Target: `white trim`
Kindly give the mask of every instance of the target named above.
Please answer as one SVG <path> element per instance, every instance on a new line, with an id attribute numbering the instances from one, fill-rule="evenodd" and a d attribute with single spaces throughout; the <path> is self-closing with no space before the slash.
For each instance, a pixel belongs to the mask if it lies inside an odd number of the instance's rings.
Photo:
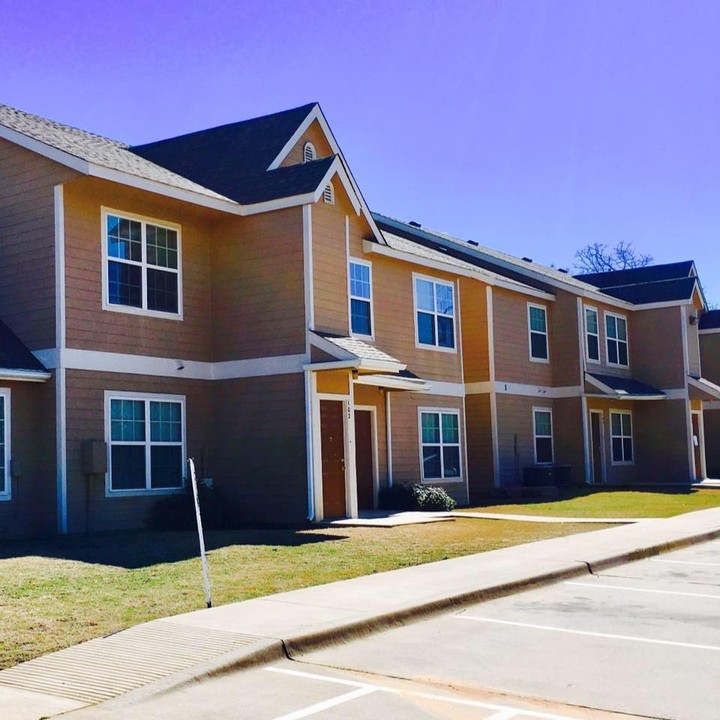
<path id="1" fill-rule="evenodd" d="M 698 330 L 698 335 L 703 335 L 720 334 L 720 328 L 710 328 L 708 329 L 704 329 Z"/>
<path id="2" fill-rule="evenodd" d="M 419 456 L 421 483 L 430 485 L 443 484 L 457 484 L 465 482 L 464 476 L 462 444 L 460 428 L 462 415 L 461 410 L 456 408 L 436 407 L 418 407 L 417 412 Z M 440 443 L 427 443 L 430 445 L 439 447 L 442 473 L 444 462 L 442 456 L 442 450 L 446 445 L 442 439 L 442 414 L 449 414 L 456 415 L 458 420 L 458 441 L 457 445 L 458 449 L 459 475 L 455 477 L 425 478 L 423 455 L 422 424 L 422 414 L 436 414 L 439 418 Z M 448 443 L 446 447 L 454 447 L 456 443 Z"/>
<path id="3" fill-rule="evenodd" d="M 411 378 L 396 375 L 374 374 L 359 375 L 359 377 L 352 381 L 356 384 L 385 388 L 391 390 L 399 390 L 408 391 L 416 393 L 430 394 L 430 386 L 427 381 L 421 379 Z"/>
<path id="4" fill-rule="evenodd" d="M 527 307 L 528 346 L 529 356 L 530 362 L 545 364 L 550 364 L 549 319 L 548 308 L 544 305 L 528 302 Z M 547 358 L 534 357 L 532 347 L 532 335 L 533 333 L 545 336 Z M 537 330 L 532 330 L 531 325 L 531 309 L 538 309 L 543 311 L 545 319 L 545 332 L 543 333 Z"/>
<path id="5" fill-rule="evenodd" d="M 616 466 L 631 466 L 635 465 L 635 441 L 634 443 L 635 431 L 633 413 L 629 410 L 620 409 L 612 407 L 608 409 L 610 441 L 610 453 L 611 465 Z M 613 439 L 617 438 L 623 439 L 630 437 L 632 452 L 632 461 L 625 460 L 616 461 L 614 457 Z M 631 431 L 629 436 L 623 434 L 619 435 L 613 435 L 612 418 L 613 414 L 626 415 L 630 417 L 630 429 Z M 623 457 L 625 455 L 623 443 Z M 621 434 L 622 432 L 622 419 L 621 421 Z"/>
<path id="6" fill-rule="evenodd" d="M 320 398 L 317 388 L 317 375 L 311 372 L 311 397 L 312 419 L 312 443 L 313 449 L 312 453 L 313 469 L 312 477 L 314 505 L 314 520 L 317 522 L 324 520 L 324 506 L 322 472 L 321 435 L 320 408 Z"/>
<path id="7" fill-rule="evenodd" d="M 66 301 L 65 268 L 65 225 L 64 202 L 64 186 L 62 184 L 54 186 L 54 210 L 55 254 L 56 312 L 56 346 L 63 348 L 66 343 Z"/>
<path id="8" fill-rule="evenodd" d="M 688 375 L 687 380 L 688 385 L 693 387 L 707 394 L 712 396 L 716 399 L 720 399 L 720 387 L 703 378 L 697 379 L 692 376 Z"/>
<path id="9" fill-rule="evenodd" d="M 315 119 L 319 113 L 319 106 L 316 102 L 308 112 L 308 114 L 282 148 L 278 154 L 267 168 L 268 171 L 276 169 L 280 166 L 282 162 L 296 145 Z"/>
<path id="10" fill-rule="evenodd" d="M 313 453 L 314 449 L 313 442 L 313 394 L 316 383 L 317 376 L 306 370 L 304 374 L 305 426 L 306 458 L 306 468 L 307 500 L 308 506 L 307 519 L 312 522 L 315 517 L 315 501 L 313 477 Z"/>
<path id="11" fill-rule="evenodd" d="M 524 384 L 496 381 L 493 388 L 497 394 L 502 394 L 528 396 L 542 396 L 554 399 L 579 397 L 583 394 L 583 390 L 582 386 L 560 386 L 556 387 Z"/>
<path id="12" fill-rule="evenodd" d="M 606 310 L 605 309 L 603 314 L 605 337 L 606 363 L 609 367 L 622 368 L 630 368 L 629 325 L 627 316 Z M 611 338 L 608 333 L 607 320 L 608 316 L 616 319 L 616 338 Z M 610 355 L 609 344 L 611 340 L 617 343 L 617 352 L 618 362 L 614 363 L 610 361 Z M 626 338 L 624 341 L 619 339 L 619 335 L 617 321 L 619 319 L 625 323 L 625 332 Z M 620 363 L 620 343 L 624 343 L 626 347 L 627 359 L 627 363 Z"/>
<path id="13" fill-rule="evenodd" d="M 588 409 L 587 398 L 584 394 L 581 399 L 583 442 L 584 467 L 585 479 L 585 484 L 591 484 L 593 479 L 592 458 L 592 451 L 591 428 L 589 425 L 589 416 Z"/>
<path id="14" fill-rule="evenodd" d="M 107 471 L 105 475 L 105 497 L 151 496 L 174 494 L 182 492 L 185 486 L 185 480 L 184 469 L 187 456 L 186 429 L 186 397 L 182 395 L 105 390 L 104 395 L 104 422 L 105 440 L 107 451 Z M 144 406 L 145 440 L 132 443 L 137 446 L 142 445 L 145 450 L 145 459 L 146 487 L 142 489 L 112 489 L 112 448 L 114 444 L 111 438 L 111 400 L 121 400 L 142 401 Z M 151 437 L 150 402 L 163 402 L 179 404 L 181 409 L 181 466 L 183 473 L 180 486 L 168 488 L 152 488 L 151 483 L 151 466 L 150 457 L 153 444 Z M 162 445 L 167 444 L 176 447 L 178 442 L 162 443 L 155 441 L 155 445 Z M 118 445 L 129 444 L 117 440 Z"/>
<path id="15" fill-rule="evenodd" d="M 349 394 L 344 402 L 345 418 L 345 480 L 346 514 L 348 518 L 358 518 L 357 484 L 356 461 L 356 449 L 354 403 L 354 391 L 352 383 L 352 377 L 349 373 L 348 379 L 349 387 Z"/>
<path id="16" fill-rule="evenodd" d="M 493 465 L 493 483 L 495 487 L 500 487 L 499 448 L 499 436 L 497 402 L 497 396 L 495 390 L 495 379 L 496 375 L 495 360 L 494 317 L 494 310 L 493 289 L 490 285 L 486 289 L 487 308 L 489 380 L 491 427 L 491 434 Z M 466 384 L 466 393 L 470 392 L 470 385 L 485 385 L 485 383 Z"/>
<path id="17" fill-rule="evenodd" d="M 372 448 L 373 472 L 373 508 L 377 508 L 379 493 L 379 466 L 378 443 L 377 420 L 377 408 L 372 405 L 354 405 L 354 411 L 369 411 L 371 414 L 371 428 L 372 434 L 371 438 Z"/>
<path id="18" fill-rule="evenodd" d="M 584 380 L 602 392 L 602 396 L 608 396 L 616 400 L 646 401 L 651 400 L 667 400 L 669 396 L 663 391 L 659 391 L 659 393 L 654 395 L 639 395 L 626 392 L 622 390 L 617 390 L 608 385 L 592 375 L 589 371 L 586 371 Z M 590 396 L 589 392 L 587 395 Z"/>
<path id="19" fill-rule="evenodd" d="M 52 374 L 47 372 L 37 371 L 4 369 L 0 371 L 0 380 L 5 381 L 41 382 L 45 382 L 52 378 Z"/>
<path id="20" fill-rule="evenodd" d="M 330 181 L 323 191 L 323 198 L 324 202 L 331 205 L 335 205 L 335 194 L 334 187 L 332 181 Z"/>
<path id="21" fill-rule="evenodd" d="M 700 474 L 698 471 L 695 460 L 694 445 L 692 442 L 693 448 L 693 464 L 695 476 L 695 479 L 703 479 L 707 478 L 704 426 L 704 420 L 702 411 L 691 410 L 691 420 L 693 415 L 698 417 L 698 446 L 700 457 Z"/>
<path id="22" fill-rule="evenodd" d="M 0 125 L 0 138 L 4 139 L 48 159 L 57 162 L 82 174 L 89 174 L 89 162 L 26 135 L 1 124 Z"/>
<path id="23" fill-rule="evenodd" d="M 426 380 L 429 384 L 428 395 L 435 395 L 459 398 L 464 398 L 466 394 L 466 389 L 464 383 L 430 380 Z"/>
<path id="24" fill-rule="evenodd" d="M 367 254 L 373 253 L 462 277 L 466 277 L 480 281 L 488 285 L 499 287 L 551 302 L 557 301 L 555 296 L 534 288 L 510 281 L 490 271 L 486 271 L 480 268 L 475 269 L 465 268 L 460 266 L 397 250 L 368 240 L 363 240 L 363 252 Z"/>
<path id="25" fill-rule="evenodd" d="M 692 441 L 693 434 L 692 429 L 691 403 L 689 393 L 690 364 L 689 357 L 689 346 L 687 324 L 688 326 L 687 306 L 683 306 L 680 312 L 681 332 L 683 351 L 684 375 L 685 401 L 686 429 L 686 443 L 688 455 L 689 468 L 689 477 L 692 482 L 696 480 L 694 451 Z"/>
<path id="26" fill-rule="evenodd" d="M 335 158 L 321 180 L 313 194 L 313 198 L 314 202 L 318 202 L 324 194 L 325 188 L 334 176 L 337 175 L 346 192 L 350 202 L 357 215 L 360 215 L 362 211 L 360 200 L 340 158 Z"/>
<path id="27" fill-rule="evenodd" d="M 303 144 L 302 151 L 302 160 L 303 164 L 309 162 L 311 162 L 317 159 L 317 153 L 316 149 L 314 145 L 311 141 L 307 141 Z"/>
<path id="28" fill-rule="evenodd" d="M 314 329 L 314 290 L 312 226 L 312 205 L 307 204 L 302 206 L 303 232 L 303 254 L 304 286 L 305 321 L 306 331 L 310 331 Z M 306 351 L 309 361 L 310 355 L 310 339 L 308 335 L 306 338 Z"/>
<path id="29" fill-rule="evenodd" d="M 555 460 L 554 448 L 553 427 L 552 408 L 548 407 L 540 407 L 532 406 L 533 426 L 533 439 L 534 459 L 535 465 L 549 466 L 553 464 Z M 539 462 L 537 455 L 537 442 L 538 438 L 546 438 L 550 436 L 551 446 L 551 460 L 547 461 Z M 550 435 L 537 435 L 536 413 L 545 413 L 550 415 Z"/>
<path id="30" fill-rule="evenodd" d="M 583 305 L 583 313 L 582 317 L 584 333 L 585 358 L 588 363 L 599 365 L 602 363 L 600 323 L 600 314 L 598 308 L 593 306 Z M 587 321 L 587 312 L 589 311 L 595 313 L 597 329 L 597 340 L 598 358 L 596 359 L 591 358 L 589 354 L 589 338 L 591 334 L 588 330 Z"/>
<path id="31" fill-rule="evenodd" d="M 673 389 L 663 389 L 662 391 L 665 395 L 668 400 L 686 400 L 688 397 L 688 393 L 687 389 L 683 388 L 677 388 Z M 702 407 L 706 407 L 707 403 L 704 403 Z"/>
<path id="32" fill-rule="evenodd" d="M 420 349 L 453 354 L 457 354 L 459 317 L 456 310 L 455 282 L 444 280 L 435 277 L 423 275 L 413 272 L 412 277 L 413 304 L 415 335 L 415 347 Z M 419 310 L 417 304 L 417 281 L 425 281 L 433 284 L 434 309 L 432 313 L 426 310 Z M 419 337 L 418 313 L 433 314 L 436 344 L 421 343 Z M 437 310 L 437 303 L 435 286 L 440 285 L 451 288 L 453 311 L 452 317 Z M 453 326 L 453 347 L 444 347 L 439 345 L 438 317 L 451 318 Z"/>
<path id="33" fill-rule="evenodd" d="M 0 388 L 0 399 L 2 402 L 2 418 L 4 425 L 4 433 L 2 439 L 3 444 L 4 478 L 4 490 L 0 491 L 0 502 L 9 501 L 12 499 L 12 454 L 11 444 L 12 440 L 11 425 L 12 415 L 11 390 L 8 388 Z"/>
<path id="34" fill-rule="evenodd" d="M 361 339 L 373 341 L 375 333 L 375 326 L 373 288 L 373 275 L 371 262 L 353 257 L 347 254 L 347 274 L 348 296 L 348 326 L 350 335 Z M 352 295 L 351 285 L 350 268 L 352 264 L 368 267 L 369 275 L 370 297 L 364 298 Z M 352 300 L 354 299 L 363 302 L 368 302 L 370 309 L 370 327 L 371 333 L 367 335 L 353 331 L 352 324 Z M 347 223 L 348 219 L 346 215 L 346 248 L 347 246 Z"/>
<path id="35" fill-rule="evenodd" d="M 486 394 L 493 392 L 495 388 L 495 383 L 491 381 L 482 381 L 478 382 L 465 383 L 465 395 Z"/>
<path id="36" fill-rule="evenodd" d="M 152 218 L 135 213 L 102 206 L 101 211 L 102 275 L 102 310 L 158 318 L 183 321 L 183 314 L 182 230 L 180 225 L 173 222 Z M 141 222 L 141 261 L 136 261 L 112 257 L 108 253 L 107 223 L 110 215 L 126 220 Z M 142 307 L 129 306 L 118 303 L 110 303 L 108 268 L 110 261 L 141 268 Z M 178 309 L 177 313 L 148 309 L 148 289 L 147 272 L 151 268 L 177 276 Z M 147 260 L 147 228 L 149 224 L 159 228 L 171 230 L 177 234 L 177 269 L 149 264 Z"/>
<path id="37" fill-rule="evenodd" d="M 392 446 L 392 435 L 391 412 L 391 397 L 392 393 L 386 390 L 385 393 L 386 405 L 385 409 L 386 413 L 386 442 L 387 464 L 387 481 L 388 487 L 392 487 L 393 483 L 393 469 Z"/>
<path id="38" fill-rule="evenodd" d="M 590 438 L 591 450 L 591 466 L 592 470 L 588 476 L 589 481 L 591 480 L 593 484 L 605 484 L 607 481 L 607 471 L 606 448 L 605 433 L 604 414 L 603 410 L 596 409 L 592 409 L 588 412 L 592 420 L 592 414 L 599 415 L 600 419 L 599 430 L 599 446 L 600 456 L 601 476 L 599 481 L 594 475 L 594 460 L 593 456 L 594 446 L 592 446 L 592 423 L 591 426 Z"/>
<path id="39" fill-rule="evenodd" d="M 65 535 L 68 531 L 68 499 L 67 476 L 67 444 L 66 421 L 67 414 L 66 391 L 66 371 L 64 367 L 60 367 L 55 371 L 56 394 L 56 464 L 58 533 Z"/>

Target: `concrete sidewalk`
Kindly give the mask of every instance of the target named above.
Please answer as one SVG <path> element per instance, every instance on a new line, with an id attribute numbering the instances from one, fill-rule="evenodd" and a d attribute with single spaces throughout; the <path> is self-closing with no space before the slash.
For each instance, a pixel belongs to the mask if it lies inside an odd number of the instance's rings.
<path id="1" fill-rule="evenodd" d="M 161 619 L 33 660 L 0 673 L 0 706 L 3 720 L 36 720 L 107 701 L 108 710 L 212 675 L 300 654 L 334 642 L 340 642 L 467 603 L 489 599 L 628 562 L 720 536 L 720 507 L 664 519 L 652 520 L 382 573 Z"/>

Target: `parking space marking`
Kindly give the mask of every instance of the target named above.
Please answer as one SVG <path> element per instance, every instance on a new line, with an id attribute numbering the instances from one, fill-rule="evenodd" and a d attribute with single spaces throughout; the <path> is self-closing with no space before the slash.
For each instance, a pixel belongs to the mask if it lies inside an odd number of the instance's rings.
<path id="1" fill-rule="evenodd" d="M 653 558 L 649 560 L 650 562 L 670 564 L 680 564 L 701 566 L 705 566 L 720 567 L 720 563 L 707 562 L 697 561 L 673 560 L 665 559 L 657 559 Z"/>
<path id="2" fill-rule="evenodd" d="M 563 584 L 572 586 L 599 589 L 617 590 L 624 591 L 644 593 L 680 596 L 702 598 L 720 600 L 720 595 L 714 594 L 697 593 L 680 591 L 674 591 L 653 589 L 597 583 L 590 583 L 571 581 L 567 581 Z"/>
<path id="3" fill-rule="evenodd" d="M 539 625 L 491 618 L 485 618 L 462 614 L 453 616 L 456 619 L 487 623 L 505 625 L 531 629 L 586 636 L 644 643 L 712 651 L 720 652 L 720 647 L 715 646 L 687 643 L 682 642 L 613 634 L 588 631 L 574 630 L 560 627 Z"/>
<path id="4" fill-rule="evenodd" d="M 515 718 L 528 718 L 534 720 L 578 720 L 569 716 L 543 712 L 509 706 L 451 697 L 430 693 L 386 687 L 318 674 L 275 667 L 265 667 L 265 671 L 334 684 L 353 687 L 357 689 L 327 701 L 322 702 L 273 719 L 276 720 L 299 720 L 326 709 L 372 693 L 381 692 L 395 695 L 419 698 L 426 700 L 482 709 L 495 712 L 485 720 L 511 720 Z"/>

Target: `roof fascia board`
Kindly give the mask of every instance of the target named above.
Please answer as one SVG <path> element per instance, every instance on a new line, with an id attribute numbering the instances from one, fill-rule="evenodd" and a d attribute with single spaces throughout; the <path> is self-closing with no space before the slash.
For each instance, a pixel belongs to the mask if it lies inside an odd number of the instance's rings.
<path id="1" fill-rule="evenodd" d="M 691 376 L 688 376 L 688 383 L 694 387 L 717 399 L 720 399 L 720 387 L 709 381 L 704 379 L 699 380 Z M 704 382 L 700 381 L 704 380 Z"/>
<path id="2" fill-rule="evenodd" d="M 85 175 L 89 174 L 90 163 L 71 154 L 53 147 L 43 142 L 14 130 L 6 126 L 0 125 L 0 138 L 4 139 L 26 149 L 72 169 Z"/>
<path id="3" fill-rule="evenodd" d="M 331 342 L 311 331 L 310 334 L 310 344 L 320 350 L 334 357 L 340 361 L 352 361 L 353 363 L 357 361 L 357 356 L 343 349 Z"/>
<path id="4" fill-rule="evenodd" d="M 597 388 L 607 395 L 611 396 L 615 399 L 620 400 L 662 400 L 667 399 L 667 395 L 665 393 L 650 395 L 638 395 L 630 393 L 626 393 L 620 392 L 603 383 L 589 373 L 585 372 L 585 380 L 590 384 Z"/>
<path id="5" fill-rule="evenodd" d="M 243 216 L 252 215 L 292 207 L 315 203 L 314 193 L 304 193 L 306 194 L 284 197 L 269 201 L 247 205 L 239 206 L 240 210 L 239 214 Z"/>
<path id="6" fill-rule="evenodd" d="M 361 207 L 359 199 L 356 194 L 339 156 L 336 157 L 318 186 L 313 196 L 316 203 L 319 200 L 333 176 L 337 174 L 347 193 L 354 210 L 358 216 L 361 212 Z"/>
<path id="7" fill-rule="evenodd" d="M 585 381 L 592 385 L 604 393 L 608 395 L 615 395 L 616 393 L 611 387 L 600 381 L 590 374 L 586 372 L 585 375 Z"/>
<path id="8" fill-rule="evenodd" d="M 706 329 L 702 329 L 698 331 L 700 335 L 704 335 L 719 334 L 720 332 L 720 328 L 710 328 Z"/>
<path id="9" fill-rule="evenodd" d="M 374 375 L 367 375 L 358 377 L 353 380 L 354 384 L 375 386 L 376 387 L 383 387 L 393 390 L 405 390 L 413 392 L 427 392 L 432 388 L 431 384 L 424 380 L 418 380 L 400 377 L 395 377 L 378 374 Z"/>
<path id="10" fill-rule="evenodd" d="M 10 369 L 0 369 L 0 380 L 7 381 L 45 382 L 52 378 L 52 373 L 39 371 L 14 370 Z"/>
<path id="11" fill-rule="evenodd" d="M 329 370 L 343 370 L 341 369 L 351 370 L 356 369 L 357 364 L 351 360 L 340 360 L 336 361 L 332 361 L 304 364 L 302 367 L 303 370 L 307 370 L 315 372 Z"/>
<path id="12" fill-rule="evenodd" d="M 651 303 L 633 305 L 631 309 L 635 311 L 650 310 L 685 306 L 691 304 L 691 299 L 686 300 L 666 301 Z"/>
<path id="13" fill-rule="evenodd" d="M 538 298 L 555 302 L 556 298 L 550 294 L 533 288 L 506 282 L 503 277 L 492 274 L 486 275 L 480 272 L 425 258 L 400 251 L 387 246 L 382 246 L 364 239 L 363 244 L 364 252 L 379 254 L 410 263 L 481 281 L 489 285 L 500 287 Z"/>
<path id="14" fill-rule="evenodd" d="M 310 110 L 308 114 L 305 118 L 268 167 L 267 171 L 277 169 L 315 119 L 317 119 L 319 111 L 319 105 L 316 103 Z"/>

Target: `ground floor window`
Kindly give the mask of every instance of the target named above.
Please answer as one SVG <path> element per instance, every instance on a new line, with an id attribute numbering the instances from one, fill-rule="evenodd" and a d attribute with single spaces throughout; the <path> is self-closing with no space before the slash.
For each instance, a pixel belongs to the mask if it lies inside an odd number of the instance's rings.
<path id="1" fill-rule="evenodd" d="M 424 481 L 451 479 L 456 479 L 460 477 L 459 411 L 446 411 L 420 410 L 420 427 L 422 466 L 422 477 Z"/>
<path id="2" fill-rule="evenodd" d="M 631 413 L 627 411 L 610 411 L 612 460 L 613 464 L 629 463 L 633 462 L 632 420 Z"/>
<path id="3" fill-rule="evenodd" d="M 553 463 L 552 416 L 551 410 L 546 408 L 533 409 L 534 438 L 535 458 L 536 464 L 549 464 Z"/>
<path id="4" fill-rule="evenodd" d="M 10 443 L 10 390 L 0 390 L 0 500 L 10 500 L 11 490 L 9 453 Z"/>
<path id="5" fill-rule="evenodd" d="M 184 398 L 175 396 L 120 394 L 108 394 L 106 404 L 110 460 L 108 488 L 112 492 L 136 492 L 182 488 L 185 462 L 184 443 Z"/>

